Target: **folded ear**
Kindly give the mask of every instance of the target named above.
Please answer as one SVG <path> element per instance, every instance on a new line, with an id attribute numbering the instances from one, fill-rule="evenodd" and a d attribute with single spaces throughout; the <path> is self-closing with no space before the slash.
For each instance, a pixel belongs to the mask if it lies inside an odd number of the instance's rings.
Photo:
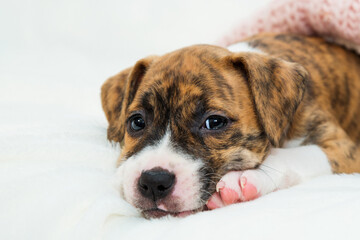
<path id="1" fill-rule="evenodd" d="M 101 92 L 101 96 L 102 106 L 109 124 L 107 136 L 110 141 L 120 142 L 121 143 L 124 137 L 125 131 L 125 113 L 128 107 L 133 100 L 141 82 L 144 75 L 149 67 L 153 61 L 155 57 L 147 57 L 149 58 L 142 59 L 137 62 L 134 67 L 128 68 L 122 71 L 116 75 L 110 78 L 102 85 Z"/>
<path id="2" fill-rule="evenodd" d="M 278 147 L 281 145 L 287 133 L 296 111 L 303 98 L 306 86 L 306 82 L 308 78 L 308 73 L 301 65 L 273 57 L 262 54 L 254 53 L 235 53 L 227 59 L 236 70 L 241 72 L 246 79 L 254 101 L 255 109 L 260 123 L 273 146 Z"/>

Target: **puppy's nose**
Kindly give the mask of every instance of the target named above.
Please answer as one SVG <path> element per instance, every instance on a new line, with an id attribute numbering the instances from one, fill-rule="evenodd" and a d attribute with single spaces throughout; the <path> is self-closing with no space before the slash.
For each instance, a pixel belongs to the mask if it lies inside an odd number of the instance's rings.
<path id="1" fill-rule="evenodd" d="M 138 188 L 141 194 L 145 197 L 151 199 L 155 201 L 162 198 L 166 197 L 170 192 L 174 185 L 175 179 L 175 175 L 163 169 L 159 168 L 155 169 L 154 169 L 142 172 L 142 173 L 138 182 Z"/>

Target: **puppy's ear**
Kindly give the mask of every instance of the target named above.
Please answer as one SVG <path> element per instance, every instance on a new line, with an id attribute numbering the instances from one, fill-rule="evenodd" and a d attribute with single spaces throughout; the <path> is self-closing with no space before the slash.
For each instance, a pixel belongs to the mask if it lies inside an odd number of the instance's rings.
<path id="1" fill-rule="evenodd" d="M 308 77 L 307 71 L 299 64 L 290 62 L 277 58 L 255 53 L 236 53 L 227 58 L 236 70 L 241 72 L 247 81 L 254 103 L 256 112 L 260 123 L 263 127 L 266 134 L 273 146 L 278 147 L 281 145 L 292 121 L 295 113 L 299 105 L 303 98 Z"/>
<path id="2" fill-rule="evenodd" d="M 101 92 L 101 96 L 102 106 L 109 124 L 107 136 L 110 141 L 120 142 L 121 143 L 124 137 L 125 131 L 125 114 L 128 107 L 133 100 L 141 82 L 142 82 L 142 79 L 148 68 L 156 57 L 152 56 L 144 59 L 139 60 L 134 67 L 128 68 L 122 71 L 116 75 L 110 78 L 102 85 Z"/>

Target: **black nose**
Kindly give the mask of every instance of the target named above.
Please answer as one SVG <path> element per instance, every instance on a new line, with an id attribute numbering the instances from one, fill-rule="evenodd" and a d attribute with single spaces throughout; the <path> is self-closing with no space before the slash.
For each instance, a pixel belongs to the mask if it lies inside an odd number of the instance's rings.
<path id="1" fill-rule="evenodd" d="M 155 201 L 162 198 L 166 197 L 170 192 L 172 189 L 174 185 L 175 179 L 175 175 L 163 169 L 159 168 L 158 169 L 154 169 L 143 172 L 142 173 L 138 182 L 138 188 L 141 194 L 145 197 L 151 199 Z"/>

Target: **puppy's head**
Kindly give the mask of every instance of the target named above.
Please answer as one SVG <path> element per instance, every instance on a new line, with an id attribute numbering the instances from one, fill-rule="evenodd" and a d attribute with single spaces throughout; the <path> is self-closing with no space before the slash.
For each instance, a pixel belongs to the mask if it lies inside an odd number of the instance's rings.
<path id="1" fill-rule="evenodd" d="M 109 123 L 108 139 L 121 143 L 122 149 L 119 161 L 119 183 L 120 192 L 127 201 L 142 211 L 146 217 L 158 217 L 166 215 L 185 215 L 201 209 L 215 190 L 216 182 L 228 171 L 255 168 L 262 162 L 271 145 L 279 146 L 282 142 L 296 110 L 303 96 L 305 86 L 306 72 L 301 66 L 257 53 L 233 53 L 219 47 L 204 45 L 198 45 L 182 49 L 160 57 L 151 57 L 140 60 L 132 67 L 107 80 L 102 87 L 102 105 Z"/>

